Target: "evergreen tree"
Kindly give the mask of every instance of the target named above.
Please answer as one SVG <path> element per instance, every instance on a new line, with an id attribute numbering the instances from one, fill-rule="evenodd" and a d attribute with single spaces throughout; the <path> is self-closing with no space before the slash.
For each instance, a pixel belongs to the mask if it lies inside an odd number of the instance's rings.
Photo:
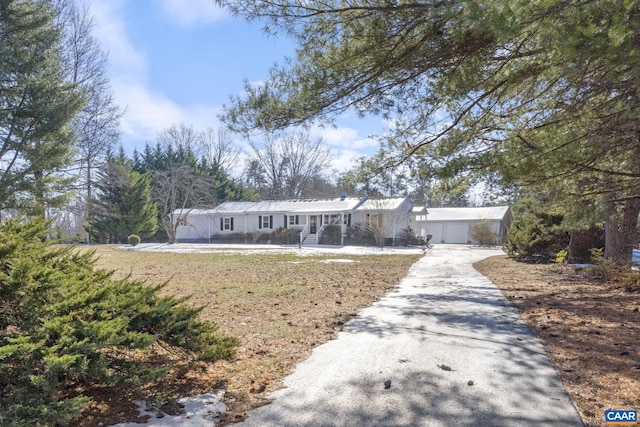
<path id="1" fill-rule="evenodd" d="M 88 230 L 93 240 L 101 242 L 114 243 L 126 243 L 128 235 L 135 234 L 142 238 L 152 237 L 157 230 L 157 207 L 151 196 L 151 186 L 149 177 L 134 171 L 128 162 L 111 156 L 107 162 L 104 170 L 99 173 L 99 180 L 96 186 L 97 196 L 93 202 L 92 215 L 89 221 Z"/>
<path id="2" fill-rule="evenodd" d="M 60 52 L 61 32 L 54 22 L 54 14 L 49 1 L 27 1 L 10 0 L 0 2 L 0 111 L 0 208 L 30 208 L 32 213 L 43 217 L 46 208 L 58 204 L 64 191 L 65 183 L 59 172 L 70 163 L 74 141 L 73 135 L 69 128 L 69 123 L 83 105 L 83 98 L 74 85 L 66 83 Z"/>
<path id="3" fill-rule="evenodd" d="M 128 279 L 114 280 L 111 272 L 95 269 L 96 258 L 90 252 L 80 253 L 70 246 L 54 246 L 46 240 L 49 224 L 42 220 L 27 222 L 9 220 L 0 225 L 0 332 L 0 422 L 4 426 L 63 426 L 78 418 L 90 402 L 89 398 L 77 392 L 87 386 L 102 386 L 143 384 L 156 380 L 169 370 L 170 366 L 149 367 L 142 365 L 140 355 L 154 355 L 153 344 L 175 349 L 188 362 L 231 359 L 238 341 L 234 338 L 216 336 L 214 325 L 197 320 L 200 309 L 186 307 L 184 298 L 160 296 L 163 285 L 153 286 Z"/>
<path id="4" fill-rule="evenodd" d="M 508 241 L 505 245 L 505 249 L 509 255 L 519 259 L 548 262 L 554 259 L 559 251 L 566 249 L 569 242 L 569 235 L 561 225 L 564 217 L 563 212 L 548 208 L 548 199 L 537 198 L 530 195 L 519 200 L 513 207 L 513 221 L 508 233 Z"/>

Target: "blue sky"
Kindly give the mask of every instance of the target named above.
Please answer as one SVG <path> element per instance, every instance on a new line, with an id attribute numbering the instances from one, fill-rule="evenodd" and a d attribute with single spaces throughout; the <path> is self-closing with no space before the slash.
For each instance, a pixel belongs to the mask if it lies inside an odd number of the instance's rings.
<path id="1" fill-rule="evenodd" d="M 250 24 L 229 15 L 227 11 L 216 6 L 212 0 L 81 0 L 87 4 L 94 19 L 94 34 L 109 56 L 109 72 L 116 102 L 126 110 L 121 122 L 122 142 L 127 151 L 141 150 L 147 142 L 153 143 L 159 132 L 173 125 L 183 123 L 199 131 L 209 127 L 216 129 L 222 125 L 217 117 L 230 95 L 242 93 L 244 78 L 254 84 L 264 80 L 274 62 L 282 62 L 286 55 L 293 55 L 295 46 L 291 40 L 264 35 L 259 23 Z M 316 128 L 313 133 L 324 138 L 334 154 L 334 167 L 341 171 L 348 169 L 354 159 L 363 154 L 370 154 L 377 149 L 379 143 L 367 136 L 384 130 L 383 122 L 374 119 L 364 120 L 345 116 L 338 119 L 336 128 Z M 246 150 L 249 143 L 238 137 L 236 142 Z"/>

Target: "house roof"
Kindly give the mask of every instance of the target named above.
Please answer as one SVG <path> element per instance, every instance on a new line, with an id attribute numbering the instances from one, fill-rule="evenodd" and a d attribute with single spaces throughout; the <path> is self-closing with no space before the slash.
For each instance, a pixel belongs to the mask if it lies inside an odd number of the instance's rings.
<path id="1" fill-rule="evenodd" d="M 253 202 L 249 201 L 239 201 L 225 202 L 212 209 L 198 209 L 188 210 L 189 214 L 200 215 L 258 214 L 269 213 L 296 213 L 300 214 L 309 213 L 327 213 L 327 214 L 344 212 L 361 211 L 395 210 L 407 203 L 411 206 L 408 198 L 390 198 L 382 199 L 352 198 L 311 199 L 269 200 Z M 423 207 L 420 212 L 425 212 Z M 180 209 L 175 212 L 182 212 Z"/>
<path id="2" fill-rule="evenodd" d="M 394 210 L 398 209 L 398 208 L 409 199 L 405 198 L 395 198 L 373 199 L 368 199 L 357 209 L 360 211 L 366 211 L 389 210 Z"/>
<path id="3" fill-rule="evenodd" d="M 337 198 L 333 199 L 304 199 L 282 200 L 265 201 L 257 202 L 246 211 L 248 212 L 288 212 L 293 213 L 338 212 L 352 211 L 361 205 L 363 199 L 355 198 Z"/>
<path id="4" fill-rule="evenodd" d="M 219 205 L 214 209 L 209 210 L 204 213 L 218 214 L 229 213 L 243 213 L 257 202 L 249 201 L 231 201 L 229 202 L 225 202 Z"/>
<path id="5" fill-rule="evenodd" d="M 509 206 L 497 206 L 495 207 L 469 207 L 463 208 L 459 207 L 443 208 L 429 208 L 427 222 L 437 221 L 452 221 L 475 220 L 481 220 L 485 219 L 494 220 L 503 220 L 509 211 Z"/>
<path id="6" fill-rule="evenodd" d="M 315 213 L 319 212 L 336 213 L 354 210 L 360 206 L 364 200 L 359 198 L 333 198 L 331 199 L 302 199 L 280 200 L 268 200 L 255 202 L 245 201 L 225 202 L 219 205 L 214 209 L 202 209 L 192 210 L 191 213 L 198 214 L 233 214 L 281 212 L 286 213 Z"/>

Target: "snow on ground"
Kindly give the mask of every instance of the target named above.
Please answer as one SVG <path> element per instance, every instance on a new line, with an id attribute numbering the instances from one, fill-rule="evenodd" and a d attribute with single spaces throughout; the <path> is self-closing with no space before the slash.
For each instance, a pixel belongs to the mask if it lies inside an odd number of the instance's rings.
<path id="1" fill-rule="evenodd" d="M 184 406 L 182 415 L 172 416 L 164 414 L 158 419 L 159 410 L 149 410 L 145 402 L 140 401 L 136 401 L 140 417 L 151 416 L 147 423 L 125 423 L 115 425 L 111 427 L 138 427 L 142 426 L 151 427 L 210 427 L 220 421 L 219 416 L 227 412 L 227 408 L 222 401 L 223 390 L 217 393 L 210 393 L 179 399 L 178 402 Z"/>
<path id="2" fill-rule="evenodd" d="M 424 249 L 420 247 L 385 247 L 337 246 L 319 245 L 298 247 L 298 245 L 262 245 L 240 244 L 190 244 L 186 243 L 168 244 L 167 243 L 159 244 L 148 243 L 135 246 L 126 245 L 121 249 L 139 251 L 169 252 L 182 253 L 242 253 L 246 254 L 267 253 L 275 254 L 280 253 L 293 253 L 303 256 L 308 256 L 325 254 L 348 255 L 385 255 L 408 254 L 416 254 L 423 253 Z"/>

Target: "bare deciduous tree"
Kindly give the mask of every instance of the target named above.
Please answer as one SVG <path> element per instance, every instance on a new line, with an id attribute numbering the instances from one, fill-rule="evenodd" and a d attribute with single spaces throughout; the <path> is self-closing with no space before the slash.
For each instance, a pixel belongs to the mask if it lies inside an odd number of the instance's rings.
<path id="1" fill-rule="evenodd" d="M 169 148 L 176 150 L 185 150 L 190 152 L 195 155 L 199 154 L 200 144 L 200 136 L 197 131 L 194 130 L 192 126 L 188 126 L 182 123 L 178 126 L 174 125 L 161 131 L 158 137 L 158 142 L 165 148 Z"/>
<path id="2" fill-rule="evenodd" d="M 366 226 L 373 234 L 377 246 L 383 247 L 388 238 L 395 239 L 396 234 L 400 231 L 399 221 L 402 215 L 395 209 L 394 199 L 371 199 L 366 201 L 369 212 L 366 215 Z"/>
<path id="3" fill-rule="evenodd" d="M 195 208 L 214 205 L 215 192 L 208 177 L 196 174 L 190 165 L 182 164 L 173 167 L 167 170 L 157 170 L 152 172 L 153 188 L 154 199 L 158 205 L 159 217 L 159 227 L 166 232 L 170 244 L 176 243 L 177 228 L 186 223 L 189 212 Z"/>
<path id="4" fill-rule="evenodd" d="M 233 176 L 233 167 L 237 164 L 241 151 L 240 147 L 234 144 L 229 131 L 222 127 L 215 130 L 209 127 L 200 133 L 200 149 L 208 163 L 218 165 L 229 176 Z"/>
<path id="5" fill-rule="evenodd" d="M 315 179 L 323 175 L 330 167 L 331 153 L 321 138 L 311 138 L 307 131 L 294 131 L 278 136 L 268 135 L 261 145 L 251 143 L 253 152 L 248 161 L 252 174 L 258 173 L 262 174 L 261 180 L 265 183 L 265 187 L 256 189 L 265 197 L 272 198 L 305 198 L 309 186 Z"/>

